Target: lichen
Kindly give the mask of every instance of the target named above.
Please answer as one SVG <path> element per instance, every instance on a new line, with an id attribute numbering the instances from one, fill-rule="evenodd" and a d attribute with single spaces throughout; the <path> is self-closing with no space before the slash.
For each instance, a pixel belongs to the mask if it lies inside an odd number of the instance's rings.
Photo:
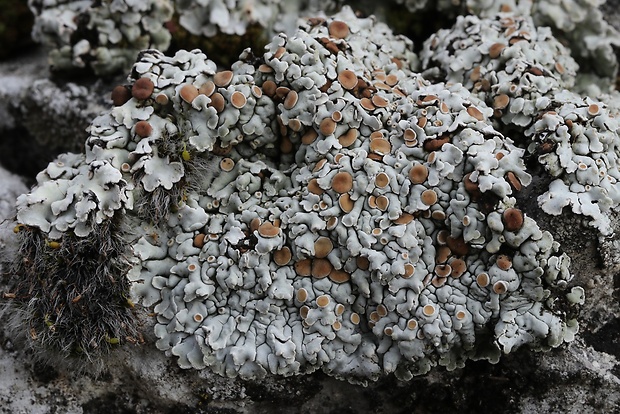
<path id="1" fill-rule="evenodd" d="M 260 57 L 246 50 L 229 70 L 219 70 L 201 51 L 180 51 L 170 58 L 155 50 L 142 51 L 126 86 L 115 89 L 115 107 L 92 122 L 84 155 L 64 155 L 38 176 L 38 186 L 18 200 L 18 219 L 23 226 L 24 253 L 37 267 L 20 269 L 24 286 L 37 285 L 24 302 L 45 304 L 47 311 L 29 307 L 28 326 L 39 333 L 51 321 L 57 339 L 73 333 L 54 321 L 62 320 L 44 287 L 32 279 L 56 280 L 60 276 L 46 268 L 52 263 L 40 260 L 42 239 L 52 249 L 83 245 L 92 237 L 117 259 L 115 268 L 95 268 L 96 280 L 105 281 L 104 275 L 130 283 L 132 300 L 153 311 L 158 348 L 177 357 L 181 368 L 211 369 L 223 375 L 257 379 L 268 374 L 289 375 L 322 370 L 334 376 L 362 382 L 390 374 L 406 380 L 439 364 L 453 370 L 472 358 L 493 360 L 522 346 L 547 349 L 573 339 L 577 326 L 574 318 L 576 291 L 567 292 L 570 260 L 557 243 L 517 206 L 514 195 L 531 180 L 523 162 L 524 151 L 493 127 L 493 108 L 458 83 L 431 83 L 415 72 L 419 63 L 411 42 L 374 19 L 357 17 L 348 7 L 333 17 L 306 20 L 295 33 L 276 35 Z M 130 270 L 121 265 L 126 245 L 105 244 L 107 236 L 131 246 Z M 70 275 L 82 273 L 92 265 L 64 262 Z M 116 335 L 117 324 L 99 329 Z"/>
<path id="2" fill-rule="evenodd" d="M 494 109 L 494 118 L 500 122 L 500 128 L 536 159 L 550 176 L 556 178 L 550 185 L 549 191 L 539 197 L 539 205 L 549 214 L 560 215 L 564 206 L 570 206 L 575 213 L 589 217 L 592 225 L 605 235 L 613 233 L 607 213 L 618 208 L 619 202 L 617 181 L 620 174 L 618 167 L 619 126 L 613 112 L 617 112 L 617 98 L 602 93 L 601 97 L 609 100 L 611 107 L 595 98 L 583 97 L 574 91 L 577 66 L 569 51 L 556 40 L 548 28 L 536 28 L 530 19 L 509 13 L 500 14 L 484 20 L 474 16 L 459 17 L 452 28 L 439 31 L 428 39 L 421 54 L 424 73 L 429 78 L 449 82 L 460 82 Z"/>
<path id="3" fill-rule="evenodd" d="M 170 34 L 162 24 L 171 18 L 173 10 L 170 0 L 149 0 L 145 1 L 123 0 L 84 1 L 80 0 L 29 0 L 28 4 L 35 16 L 33 35 L 34 39 L 50 48 L 49 60 L 53 70 L 58 71 L 88 69 L 99 75 L 106 75 L 125 70 L 132 64 L 139 50 L 151 47 L 166 49 L 170 41 Z"/>

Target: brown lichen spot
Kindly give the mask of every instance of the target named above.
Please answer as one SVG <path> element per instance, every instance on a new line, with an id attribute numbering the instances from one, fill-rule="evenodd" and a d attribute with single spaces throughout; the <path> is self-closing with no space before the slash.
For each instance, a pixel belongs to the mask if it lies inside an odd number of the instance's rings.
<path id="1" fill-rule="evenodd" d="M 298 96 L 297 92 L 293 90 L 289 90 L 284 100 L 283 105 L 285 109 L 289 110 L 291 109 L 297 104 L 298 100 Z"/>
<path id="2" fill-rule="evenodd" d="M 446 219 L 446 214 L 444 211 L 440 210 L 435 210 L 431 212 L 431 218 L 438 221 L 442 221 Z"/>
<path id="3" fill-rule="evenodd" d="M 271 80 L 268 80 L 263 83 L 262 88 L 263 93 L 272 98 L 275 96 L 277 87 L 276 83 Z"/>
<path id="4" fill-rule="evenodd" d="M 333 250 L 333 244 L 331 240 L 326 237 L 319 237 L 314 244 L 314 253 L 316 258 L 323 258 L 327 257 L 329 253 Z"/>
<path id="5" fill-rule="evenodd" d="M 382 162 L 383 160 L 383 156 L 379 154 L 370 152 L 367 156 L 367 158 L 371 159 L 375 161 Z"/>
<path id="6" fill-rule="evenodd" d="M 387 107 L 389 103 L 386 99 L 378 95 L 373 95 L 371 99 L 372 104 L 376 107 L 381 108 Z"/>
<path id="7" fill-rule="evenodd" d="M 432 189 L 428 189 L 424 191 L 423 191 L 421 195 L 421 199 L 422 203 L 428 206 L 434 205 L 437 202 L 438 198 L 437 193 Z"/>
<path id="8" fill-rule="evenodd" d="M 307 316 L 309 312 L 310 308 L 307 306 L 305 305 L 300 308 L 300 315 L 303 319 L 307 318 Z"/>
<path id="9" fill-rule="evenodd" d="M 392 89 L 390 86 L 383 82 L 376 82 L 372 85 L 378 90 L 384 90 L 388 91 Z M 378 104 L 377 106 L 379 106 Z"/>
<path id="10" fill-rule="evenodd" d="M 323 308 L 329 305 L 330 301 L 330 300 L 329 296 L 325 295 L 320 295 L 322 296 L 317 297 L 316 302 L 319 307 Z"/>
<path id="11" fill-rule="evenodd" d="M 384 188 L 389 184 L 390 180 L 388 175 L 383 172 L 380 172 L 375 178 L 375 185 L 380 188 Z"/>
<path id="12" fill-rule="evenodd" d="M 169 99 L 168 97 L 164 92 L 160 93 L 155 97 L 155 102 L 160 105 L 167 105 L 169 101 Z"/>
<path id="13" fill-rule="evenodd" d="M 319 160 L 316 164 L 313 170 L 313 172 L 317 172 L 321 170 L 325 165 L 327 163 L 327 159 L 323 158 L 324 159 Z"/>
<path id="14" fill-rule="evenodd" d="M 372 139 L 370 143 L 370 149 L 371 151 L 380 155 L 385 155 L 390 153 L 391 151 L 391 145 L 389 141 L 383 138 L 375 138 L 377 139 Z"/>
<path id="15" fill-rule="evenodd" d="M 249 227 L 252 232 L 257 231 L 262 222 L 260 218 L 256 217 L 257 218 L 253 218 L 250 222 L 250 223 Z"/>
<path id="16" fill-rule="evenodd" d="M 321 279 L 326 277 L 330 274 L 333 269 L 333 267 L 329 260 L 322 258 L 318 258 L 313 260 L 312 259 L 311 273 L 313 277 Z"/>
<path id="17" fill-rule="evenodd" d="M 368 258 L 363 256 L 358 256 L 356 259 L 356 263 L 358 268 L 362 270 L 368 270 L 370 263 Z"/>
<path id="18" fill-rule="evenodd" d="M 481 77 L 481 66 L 476 66 L 472 71 L 469 76 L 470 80 L 474 82 L 477 82 Z"/>
<path id="19" fill-rule="evenodd" d="M 341 329 L 342 325 L 340 321 L 335 321 L 332 325 L 332 329 L 335 331 L 339 331 Z"/>
<path id="20" fill-rule="evenodd" d="M 464 256 L 468 254 L 469 250 L 469 246 L 464 240 L 462 236 L 460 236 L 455 238 L 451 237 L 446 237 L 446 244 L 455 255 L 460 256 Z"/>
<path id="21" fill-rule="evenodd" d="M 332 217 L 329 217 L 326 223 L 326 226 L 327 230 L 332 230 L 335 228 L 338 223 L 338 218 L 334 216 L 330 216 Z"/>
<path id="22" fill-rule="evenodd" d="M 450 142 L 452 138 L 448 135 L 443 135 L 443 136 L 433 139 L 428 139 L 424 141 L 423 146 L 424 150 L 428 152 L 431 152 L 436 151 L 441 149 L 443 145 Z"/>
<path id="23" fill-rule="evenodd" d="M 347 193 L 346 193 L 339 196 L 338 201 L 340 207 L 345 213 L 349 213 L 353 209 L 354 203 L 349 194 Z"/>
<path id="24" fill-rule="evenodd" d="M 270 222 L 265 222 L 259 226 L 258 231 L 259 235 L 266 238 L 270 238 L 275 237 L 279 235 L 281 230 L 273 224 Z"/>
<path id="25" fill-rule="evenodd" d="M 333 282 L 338 284 L 348 282 L 350 279 L 350 274 L 342 270 L 337 270 L 335 269 L 331 271 L 329 275 L 329 279 Z"/>
<path id="26" fill-rule="evenodd" d="M 449 113 L 450 109 L 448 105 L 444 102 L 442 101 L 440 105 L 440 111 L 445 114 Z"/>
<path id="27" fill-rule="evenodd" d="M 319 130 L 323 135 L 328 136 L 334 133 L 337 124 L 334 120 L 329 117 L 327 117 L 322 120 L 319 127 Z"/>
<path id="28" fill-rule="evenodd" d="M 334 175 L 331 183 L 332 189 L 338 193 L 343 194 L 349 192 L 353 187 L 353 177 L 349 172 L 345 171 L 341 171 Z"/>
<path id="29" fill-rule="evenodd" d="M 387 316 L 388 312 L 388 311 L 385 305 L 381 304 L 380 303 L 377 307 L 377 312 L 380 317 L 384 317 Z"/>
<path id="30" fill-rule="evenodd" d="M 303 303 L 304 302 L 308 299 L 308 293 L 306 289 L 304 288 L 300 288 L 296 293 L 296 298 L 298 301 Z"/>
<path id="31" fill-rule="evenodd" d="M 203 84 L 202 84 L 198 90 L 200 94 L 206 95 L 206 96 L 210 97 L 215 91 L 216 86 L 215 86 L 214 82 L 210 81 L 208 81 Z"/>
<path id="32" fill-rule="evenodd" d="M 414 129 L 408 128 L 404 131 L 403 135 L 404 141 L 407 142 L 417 142 L 417 134 Z"/>
<path id="33" fill-rule="evenodd" d="M 353 71 L 346 69 L 338 73 L 338 81 L 344 89 L 351 90 L 356 87 L 358 81 L 357 77 Z"/>
<path id="34" fill-rule="evenodd" d="M 412 330 L 416 329 L 417 325 L 418 325 L 416 320 L 412 319 L 409 319 L 407 322 L 407 328 L 411 330 Z"/>
<path id="35" fill-rule="evenodd" d="M 481 194 L 478 183 L 474 182 L 470 179 L 471 173 L 469 173 L 464 176 L 464 182 L 465 190 L 473 197 L 479 197 Z"/>
<path id="36" fill-rule="evenodd" d="M 326 79 L 325 83 L 319 88 L 320 91 L 324 93 L 327 93 L 329 89 L 330 89 L 332 85 L 332 81 L 330 79 Z"/>
<path id="37" fill-rule="evenodd" d="M 562 75 L 563 74 L 565 73 L 565 69 L 563 65 L 559 62 L 556 62 L 555 65 L 554 65 L 557 72 Z"/>
<path id="38" fill-rule="evenodd" d="M 347 147 L 351 145 L 355 142 L 359 135 L 359 131 L 354 128 L 350 128 L 345 134 L 341 135 L 338 139 L 339 143 L 344 147 Z"/>
<path id="39" fill-rule="evenodd" d="M 318 181 L 315 177 L 309 181 L 308 186 L 308 191 L 314 194 L 321 195 L 324 193 L 324 190 L 319 186 Z"/>
<path id="40" fill-rule="evenodd" d="M 522 189 L 522 185 L 520 181 L 512 171 L 506 174 L 506 178 L 509 183 L 511 186 L 515 191 L 519 191 Z"/>
<path id="41" fill-rule="evenodd" d="M 143 138 L 147 137 L 151 135 L 153 129 L 151 125 L 146 121 L 142 120 L 143 121 L 138 121 L 135 126 L 135 133 L 139 136 Z"/>
<path id="42" fill-rule="evenodd" d="M 235 91 L 231 96 L 230 101 L 231 99 L 231 103 L 235 108 L 239 109 L 243 108 L 246 104 L 247 103 L 247 99 L 245 95 L 243 93 L 239 91 Z"/>
<path id="43" fill-rule="evenodd" d="M 193 239 L 193 246 L 197 248 L 201 248 L 203 247 L 205 243 L 205 239 L 206 235 L 203 233 L 199 233 L 195 235 Z"/>
<path id="44" fill-rule="evenodd" d="M 228 172 L 229 172 L 234 168 L 235 164 L 234 160 L 231 160 L 233 159 L 226 157 L 228 158 L 223 158 L 220 162 L 220 167 L 223 171 Z"/>
<path id="45" fill-rule="evenodd" d="M 410 169 L 409 174 L 410 181 L 415 184 L 420 184 L 424 182 L 427 178 L 429 173 L 428 169 L 425 165 L 421 164 L 416 164 Z"/>
<path id="46" fill-rule="evenodd" d="M 461 321 L 465 319 L 467 314 L 462 310 L 460 310 L 456 312 L 455 316 L 457 320 Z"/>
<path id="47" fill-rule="evenodd" d="M 397 219 L 393 220 L 394 223 L 398 225 L 405 225 L 411 223 L 415 217 L 411 214 L 407 213 L 402 213 Z"/>
<path id="48" fill-rule="evenodd" d="M 126 86 L 118 85 L 112 90 L 111 94 L 111 98 L 114 106 L 121 106 L 125 104 L 132 96 L 132 94 Z"/>
<path id="49" fill-rule="evenodd" d="M 224 87 L 228 86 L 231 82 L 233 78 L 233 72 L 229 70 L 218 72 L 213 76 L 213 81 L 216 86 L 220 87 Z"/>
<path id="50" fill-rule="evenodd" d="M 510 101 L 510 99 L 508 95 L 504 94 L 498 94 L 494 99 L 493 104 L 493 108 L 496 109 L 500 110 L 505 109 L 508 105 Z"/>
<path id="51" fill-rule="evenodd" d="M 403 277 L 407 279 L 414 275 L 415 269 L 415 267 L 410 263 L 406 263 L 404 266 L 405 273 L 404 273 Z"/>
<path id="52" fill-rule="evenodd" d="M 273 56 L 274 58 L 279 59 L 283 56 L 286 51 L 286 49 L 282 46 L 281 46 L 277 48 Z"/>
<path id="53" fill-rule="evenodd" d="M 434 315 L 435 311 L 436 310 L 434 305 L 430 304 L 428 304 L 423 307 L 423 314 L 426 316 L 430 316 Z"/>
<path id="54" fill-rule="evenodd" d="M 497 294 L 503 294 L 507 292 L 508 288 L 508 286 L 506 282 L 501 280 L 496 282 L 493 285 L 493 292 Z"/>
<path id="55" fill-rule="evenodd" d="M 470 106 L 466 110 L 468 114 L 479 121 L 485 120 L 484 119 L 484 115 L 478 108 L 474 106 Z"/>
<path id="56" fill-rule="evenodd" d="M 358 313 L 352 312 L 349 318 L 352 324 L 357 325 L 360 323 L 360 317 Z"/>
<path id="57" fill-rule="evenodd" d="M 280 142 L 280 149 L 283 154 L 289 154 L 293 152 L 294 146 L 291 140 L 287 136 L 283 136 Z"/>
<path id="58" fill-rule="evenodd" d="M 454 278 L 458 278 L 462 276 L 465 272 L 467 269 L 466 263 L 464 260 L 460 259 L 454 259 L 449 262 L 449 263 L 452 268 L 451 276 Z"/>
<path id="59" fill-rule="evenodd" d="M 369 317 L 370 321 L 375 322 L 375 323 L 379 321 L 381 319 L 380 316 L 377 311 L 374 311 L 370 313 Z"/>
<path id="60" fill-rule="evenodd" d="M 312 274 L 312 260 L 310 259 L 304 259 L 295 263 L 294 267 L 297 274 L 301 276 L 311 276 Z"/>
<path id="61" fill-rule="evenodd" d="M 150 97 L 154 90 L 154 83 L 150 79 L 146 78 L 138 78 L 132 87 L 131 93 L 133 97 L 139 100 L 144 100 Z"/>
<path id="62" fill-rule="evenodd" d="M 382 69 L 376 69 L 372 71 L 372 74 L 373 78 L 382 81 L 384 81 L 386 77 L 385 71 Z"/>
<path id="63" fill-rule="evenodd" d="M 344 313 L 345 309 L 345 306 L 339 303 L 335 307 L 335 312 L 336 316 L 340 316 Z"/>
<path id="64" fill-rule="evenodd" d="M 593 103 L 588 106 L 588 110 L 587 111 L 590 116 L 594 116 L 599 114 L 600 112 L 600 106 L 597 104 Z"/>
<path id="65" fill-rule="evenodd" d="M 490 282 L 490 278 L 488 274 L 483 272 L 483 273 L 478 274 L 476 278 L 476 282 L 479 286 L 484 288 L 484 287 L 488 286 Z"/>
<path id="66" fill-rule="evenodd" d="M 341 121 L 343 116 L 342 117 L 342 113 L 339 111 L 334 111 L 331 116 L 331 119 L 336 123 Z"/>
<path id="67" fill-rule="evenodd" d="M 276 99 L 280 101 L 284 101 L 287 95 L 290 93 L 291 89 L 287 87 L 283 86 L 278 86 L 276 89 L 275 94 L 275 98 L 273 99 Z"/>
<path id="68" fill-rule="evenodd" d="M 386 76 L 385 81 L 386 84 L 392 87 L 396 85 L 398 82 L 398 76 L 395 74 L 390 74 Z"/>
<path id="69" fill-rule="evenodd" d="M 338 39 L 345 39 L 350 33 L 349 26 L 345 22 L 337 20 L 333 20 L 328 26 L 328 31 L 331 36 Z"/>
<path id="70" fill-rule="evenodd" d="M 376 198 L 376 206 L 379 210 L 384 211 L 386 211 L 389 205 L 389 200 L 386 196 L 382 195 L 377 197 Z"/>
<path id="71" fill-rule="evenodd" d="M 273 68 L 270 66 L 266 64 L 262 64 L 258 66 L 258 71 L 262 73 L 271 73 L 273 72 Z"/>
<path id="72" fill-rule="evenodd" d="M 417 124 L 420 128 L 424 128 L 426 125 L 428 121 L 428 120 L 424 115 L 417 120 Z"/>
<path id="73" fill-rule="evenodd" d="M 297 132 L 301 131 L 303 125 L 302 124 L 298 119 L 290 119 L 288 123 L 288 127 L 295 132 Z"/>
<path id="74" fill-rule="evenodd" d="M 274 251 L 274 257 L 273 255 L 274 261 L 278 266 L 283 266 L 288 264 L 292 258 L 292 254 L 290 249 L 286 246 L 282 247 L 284 248 Z"/>
<path id="75" fill-rule="evenodd" d="M 376 196 L 372 195 L 371 195 L 367 198 L 368 206 L 371 208 L 377 208 L 376 201 Z"/>
<path id="76" fill-rule="evenodd" d="M 432 278 L 431 283 L 435 288 L 439 288 L 446 284 L 446 280 L 447 282 L 447 277 L 442 277 L 438 276 Z"/>
<path id="77" fill-rule="evenodd" d="M 435 266 L 434 273 L 441 278 L 446 278 L 450 275 L 452 271 L 452 267 L 448 264 L 442 264 Z"/>
<path id="78" fill-rule="evenodd" d="M 302 135 L 301 140 L 302 144 L 309 145 L 313 143 L 316 139 L 318 137 L 318 133 L 312 128 L 310 128 Z"/>
<path id="79" fill-rule="evenodd" d="M 509 256 L 505 255 L 499 255 L 496 260 L 496 264 L 500 269 L 505 271 L 509 270 L 512 266 L 512 262 Z"/>
<path id="80" fill-rule="evenodd" d="M 432 105 L 440 100 L 439 99 L 436 95 L 431 95 L 433 94 L 425 96 L 423 99 L 422 98 L 419 102 L 419 104 L 425 106 Z"/>
<path id="81" fill-rule="evenodd" d="M 436 256 L 435 254 L 436 262 L 439 263 L 443 263 L 447 261 L 451 255 L 452 253 L 449 247 L 445 246 L 438 246 L 436 250 Z"/>
<path id="82" fill-rule="evenodd" d="M 365 97 L 360 100 L 360 104 L 362 107 L 363 108 L 368 111 L 372 111 L 376 109 L 370 98 Z"/>
<path id="83" fill-rule="evenodd" d="M 214 108 L 219 113 L 220 113 L 224 110 L 225 106 L 225 99 L 221 93 L 217 92 L 210 97 L 211 101 L 208 105 Z"/>
<path id="84" fill-rule="evenodd" d="M 448 245 L 447 244 L 447 240 L 450 234 L 450 232 L 444 229 L 438 232 L 436 238 L 438 244 L 442 246 Z"/>
<path id="85" fill-rule="evenodd" d="M 505 49 L 506 45 L 502 43 L 495 43 L 489 47 L 489 57 L 493 59 L 495 59 L 499 57 L 504 49 Z"/>
<path id="86" fill-rule="evenodd" d="M 259 87 L 255 85 L 254 85 L 251 87 L 251 91 L 253 95 L 257 98 L 261 98 L 263 93 L 262 89 Z"/>
<path id="87" fill-rule="evenodd" d="M 199 95 L 199 91 L 198 90 L 194 85 L 190 84 L 185 84 L 180 88 L 179 93 L 182 100 L 190 104 L 192 103 L 195 98 Z"/>
<path id="88" fill-rule="evenodd" d="M 514 208 L 508 208 L 503 212 L 502 216 L 502 220 L 504 224 L 506 230 L 515 232 L 519 230 L 523 227 L 524 223 L 524 216 L 521 210 Z"/>

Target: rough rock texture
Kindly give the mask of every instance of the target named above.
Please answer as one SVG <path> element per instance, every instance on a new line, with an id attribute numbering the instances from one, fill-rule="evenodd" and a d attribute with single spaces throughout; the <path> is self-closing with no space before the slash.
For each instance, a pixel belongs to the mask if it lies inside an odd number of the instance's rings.
<path id="1" fill-rule="evenodd" d="M 548 190 L 552 178 L 539 163 L 530 160 L 526 163 L 533 182 L 516 194 L 516 204 L 543 229 L 562 242 L 562 249 L 572 260 L 571 271 L 575 276 L 573 283 L 584 287 L 586 295 L 579 318 L 580 330 L 575 341 L 548 352 L 533 353 L 524 349 L 503 356 L 498 363 L 468 361 L 464 367 L 448 372 L 441 368 L 406 382 L 400 382 L 390 377 L 364 387 L 336 380 L 320 373 L 284 378 L 270 376 L 260 382 L 238 379 L 226 379 L 208 371 L 182 370 L 156 348 L 153 321 L 145 315 L 136 314 L 143 331 L 143 342 L 115 347 L 104 358 L 103 365 L 87 366 L 84 374 L 55 360 L 32 362 L 32 353 L 3 325 L 0 346 L 0 398 L 2 412 L 128 412 L 132 413 L 201 412 L 435 412 L 479 412 L 483 411 L 512 413 L 547 412 L 618 412 L 620 405 L 620 378 L 618 331 L 620 327 L 620 289 L 618 243 L 614 237 L 601 236 L 581 215 L 568 213 L 553 217 L 545 214 L 533 200 Z M 5 257 L 13 255 L 15 222 L 4 222 L 0 232 Z M 19 188 L 19 178 L 1 176 L 0 200 L 15 200 L 15 192 L 5 188 Z M 616 232 L 620 230 L 614 213 L 609 213 L 609 228 Z M 90 369 L 99 371 L 98 378 L 88 373 Z M 16 182 L 15 186 L 4 187 L 7 182 Z"/>

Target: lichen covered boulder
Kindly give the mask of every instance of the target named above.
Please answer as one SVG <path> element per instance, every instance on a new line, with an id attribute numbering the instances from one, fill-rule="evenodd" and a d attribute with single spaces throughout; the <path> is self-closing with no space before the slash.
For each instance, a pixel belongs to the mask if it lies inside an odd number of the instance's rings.
<path id="1" fill-rule="evenodd" d="M 177 357 L 181 368 L 211 369 L 223 375 L 257 379 L 269 374 L 291 375 L 319 370 L 353 381 L 375 380 L 391 372 L 405 380 L 441 364 L 452 370 L 471 358 L 492 360 L 521 346 L 547 349 L 571 340 L 576 332 L 574 293 L 568 294 L 570 260 L 555 241 L 516 205 L 515 194 L 532 180 L 522 160 L 525 151 L 494 129 L 491 119 L 495 111 L 458 83 L 430 83 L 415 72 L 418 62 L 411 43 L 372 18 L 357 18 L 349 8 L 329 19 L 309 19 L 295 34 L 276 36 L 260 57 L 247 50 L 229 70 L 221 71 L 199 51 L 181 51 L 171 58 L 152 50 L 142 52 L 127 84 L 114 90 L 115 108 L 93 121 L 84 156 L 65 156 L 38 176 L 38 186 L 19 199 L 18 219 L 24 226 L 24 242 L 39 234 L 59 244 L 66 238 L 89 238 L 109 222 L 121 224 L 111 229 L 132 248 L 131 269 L 121 275 L 130 282 L 132 300 L 153 311 L 158 348 Z M 48 320 L 52 326 L 60 315 L 50 313 Z M 56 334 L 67 333 L 58 325 Z"/>

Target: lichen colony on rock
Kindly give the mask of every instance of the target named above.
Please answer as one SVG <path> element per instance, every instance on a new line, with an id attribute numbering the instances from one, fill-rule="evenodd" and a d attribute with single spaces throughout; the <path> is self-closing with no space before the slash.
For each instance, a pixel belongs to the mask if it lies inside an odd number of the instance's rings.
<path id="1" fill-rule="evenodd" d="M 522 160 L 524 152 L 491 126 L 494 110 L 460 84 L 429 82 L 413 71 L 418 63 L 410 42 L 371 18 L 361 19 L 347 8 L 330 19 L 309 19 L 293 34 L 276 36 L 261 57 L 246 51 L 230 70 L 221 71 L 199 51 L 181 51 L 171 58 L 152 50 L 142 52 L 131 73 L 130 84 L 116 90 L 115 108 L 92 123 L 85 156 L 68 156 L 39 175 L 37 188 L 19 199 L 18 219 L 26 227 L 25 240 L 37 234 L 59 243 L 66 238 L 89 238 L 109 221 L 121 220 L 138 233 L 134 239 L 122 228 L 117 229 L 132 246 L 131 293 L 134 300 L 155 311 L 157 347 L 177 357 L 181 368 L 210 368 L 223 375 L 256 378 L 271 374 L 289 375 L 319 370 L 354 381 L 374 380 L 390 372 L 405 380 L 438 364 L 452 369 L 473 358 L 496 361 L 500 354 L 525 345 L 537 348 L 555 347 L 573 338 L 576 326 L 565 290 L 570 280 L 568 257 L 560 251 L 558 243 L 515 205 L 514 193 L 531 182 Z"/>
<path id="2" fill-rule="evenodd" d="M 539 205 L 547 214 L 560 215 L 564 206 L 570 206 L 574 213 L 590 217 L 590 224 L 606 236 L 612 233 L 608 213 L 620 205 L 620 171 L 618 165 L 619 126 L 611 108 L 597 99 L 582 96 L 573 91 L 577 65 L 566 48 L 553 37 L 549 28 L 535 26 L 530 18 L 509 13 L 501 13 L 492 18 L 483 19 L 473 16 L 459 17 L 453 28 L 440 31 L 428 39 L 421 54 L 425 76 L 438 81 L 459 82 L 494 109 L 493 117 L 501 123 L 500 128 L 511 133 L 543 167 L 554 180 L 546 193 L 539 197 Z"/>

